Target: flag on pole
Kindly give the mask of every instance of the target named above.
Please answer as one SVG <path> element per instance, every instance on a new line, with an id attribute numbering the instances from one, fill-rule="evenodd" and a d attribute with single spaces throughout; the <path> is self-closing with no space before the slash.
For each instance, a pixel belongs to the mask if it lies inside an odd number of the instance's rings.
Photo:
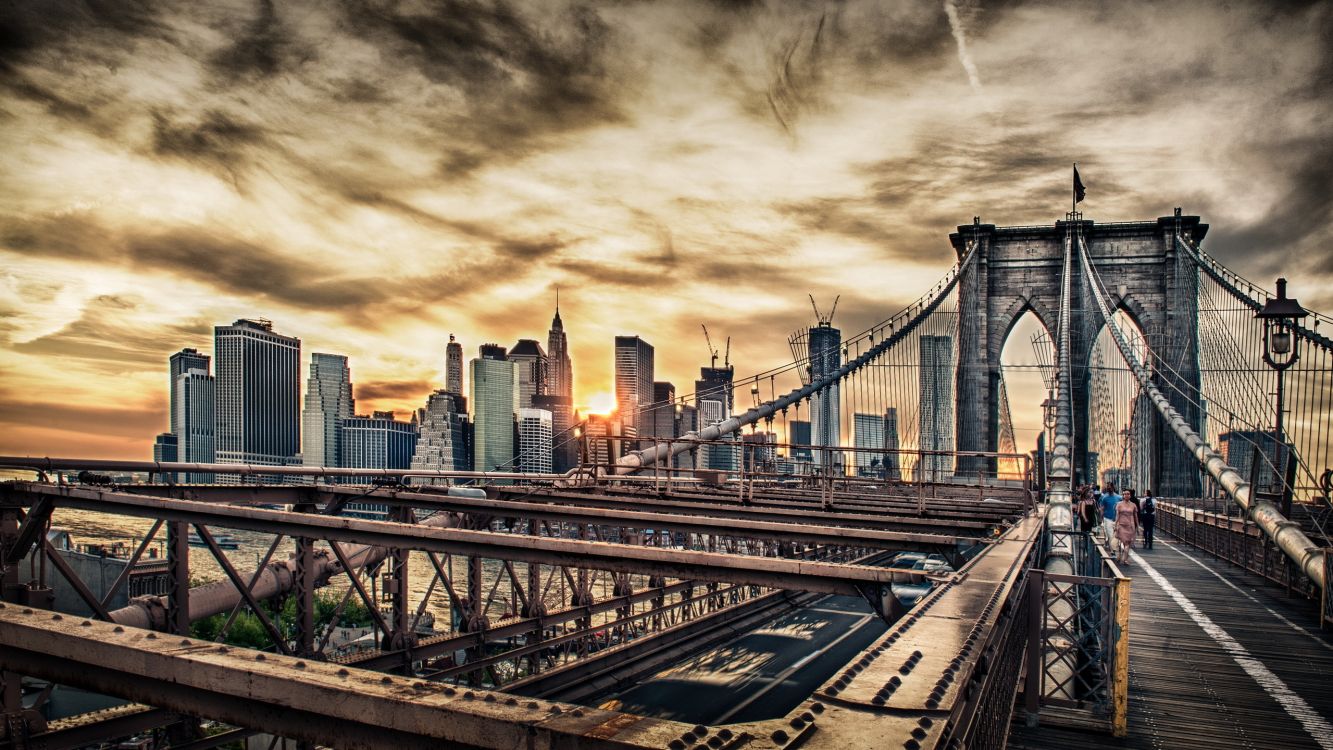
<path id="1" fill-rule="evenodd" d="M 1073 184 L 1074 200 L 1075 204 L 1084 200 L 1086 193 L 1085 187 L 1081 181 L 1079 173 L 1075 163 L 1073 171 Z"/>

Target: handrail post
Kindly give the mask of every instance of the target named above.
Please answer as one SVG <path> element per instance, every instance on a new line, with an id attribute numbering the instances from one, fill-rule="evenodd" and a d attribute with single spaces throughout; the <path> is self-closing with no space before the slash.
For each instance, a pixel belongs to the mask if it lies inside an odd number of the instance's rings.
<path id="1" fill-rule="evenodd" d="M 1114 648 L 1113 681 L 1113 721 L 1112 734 L 1116 737 L 1127 737 L 1128 703 L 1129 681 L 1128 677 L 1129 661 L 1130 596 L 1131 580 L 1124 576 L 1117 578 L 1115 586 L 1115 623 L 1117 629 Z"/>
<path id="2" fill-rule="evenodd" d="M 1029 612 L 1026 673 L 1024 686 L 1025 704 L 1025 724 L 1034 728 L 1040 724 L 1040 708 L 1042 695 L 1044 670 L 1042 662 L 1044 650 L 1043 628 L 1046 615 L 1045 594 L 1045 570 L 1033 568 L 1028 571 L 1028 586 Z"/>

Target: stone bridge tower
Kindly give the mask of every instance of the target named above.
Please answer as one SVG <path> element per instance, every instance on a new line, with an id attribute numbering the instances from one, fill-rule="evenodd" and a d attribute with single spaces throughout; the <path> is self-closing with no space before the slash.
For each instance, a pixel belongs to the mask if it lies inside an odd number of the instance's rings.
<path id="1" fill-rule="evenodd" d="M 960 258 L 975 238 L 979 255 L 959 279 L 959 301 L 956 433 L 958 451 L 996 451 L 999 443 L 999 389 L 1001 352 L 1014 325 L 1025 312 L 1032 311 L 1054 339 L 1058 323 L 1064 244 L 1069 232 L 1081 232 L 1093 262 L 1117 309 L 1124 309 L 1144 333 L 1157 360 L 1152 363 L 1154 381 L 1195 430 L 1201 429 L 1201 410 L 1180 392 L 1197 395 L 1200 382 L 1198 359 L 1197 269 L 1177 251 L 1173 238 L 1178 226 L 1184 237 L 1200 243 L 1208 228 L 1195 216 L 1181 216 L 1178 208 L 1175 216 L 1148 221 L 1097 224 L 1091 220 L 1059 221 L 1053 225 L 1001 227 L 979 222 L 962 226 L 949 237 Z M 1074 420 L 1074 469 L 1076 482 L 1094 481 L 1087 458 L 1092 348 L 1103 325 L 1075 255 L 1073 268 L 1071 350 Z M 1154 489 L 1164 496 L 1198 496 L 1202 486 L 1197 464 L 1157 417 L 1151 429 Z M 964 476 L 996 471 L 994 458 L 958 457 L 957 472 Z"/>

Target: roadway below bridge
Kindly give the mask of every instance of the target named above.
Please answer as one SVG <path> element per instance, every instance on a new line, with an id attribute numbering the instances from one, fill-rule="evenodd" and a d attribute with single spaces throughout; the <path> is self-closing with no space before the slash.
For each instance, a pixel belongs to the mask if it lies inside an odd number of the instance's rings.
<path id="1" fill-rule="evenodd" d="M 826 596 L 648 677 L 629 688 L 604 693 L 590 702 L 603 708 L 694 724 L 718 725 L 767 720 L 783 716 L 816 690 L 820 685 L 887 631 L 887 626 L 862 599 L 846 596 Z"/>

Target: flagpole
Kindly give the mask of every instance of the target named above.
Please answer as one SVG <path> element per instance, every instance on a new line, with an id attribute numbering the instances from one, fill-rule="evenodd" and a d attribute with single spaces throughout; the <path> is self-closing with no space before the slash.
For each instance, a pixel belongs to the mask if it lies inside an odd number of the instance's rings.
<path id="1" fill-rule="evenodd" d="M 1071 214 L 1076 213 L 1077 209 L 1076 207 L 1077 201 L 1077 188 L 1075 182 L 1071 178 Z M 1077 165 L 1075 161 L 1073 165 L 1074 174 L 1077 174 Z"/>

